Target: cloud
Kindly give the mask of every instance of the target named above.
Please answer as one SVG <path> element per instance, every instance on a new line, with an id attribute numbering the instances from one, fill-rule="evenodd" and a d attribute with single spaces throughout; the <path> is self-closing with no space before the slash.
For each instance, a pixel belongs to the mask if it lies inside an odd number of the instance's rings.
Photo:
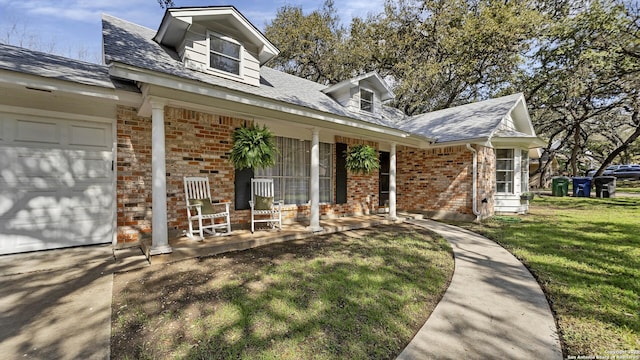
<path id="1" fill-rule="evenodd" d="M 94 23 L 99 20 L 102 13 L 125 13 L 131 9 L 135 9 L 134 13 L 144 13 L 146 8 L 159 8 L 158 4 L 154 1 L 150 0 L 70 0 L 64 1 L 32 0 L 12 1 L 0 0 L 3 5 L 25 12 L 27 16 L 43 16 L 65 20 L 69 20 L 90 23 Z"/>
<path id="2" fill-rule="evenodd" d="M 371 14 L 376 14 L 382 12 L 384 8 L 384 0 L 352 0 L 343 2 L 340 6 L 336 5 L 338 12 L 345 15 L 345 19 L 341 19 L 344 21 L 349 21 L 355 17 L 365 18 Z"/>

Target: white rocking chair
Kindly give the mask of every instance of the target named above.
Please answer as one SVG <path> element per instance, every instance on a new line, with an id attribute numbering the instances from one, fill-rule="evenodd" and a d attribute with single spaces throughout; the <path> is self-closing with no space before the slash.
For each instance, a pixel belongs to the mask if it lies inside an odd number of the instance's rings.
<path id="1" fill-rule="evenodd" d="M 282 230 L 282 216 L 281 212 L 283 200 L 274 201 L 274 186 L 273 179 L 251 179 L 251 199 L 249 202 L 251 209 L 251 232 L 253 233 L 255 229 L 255 223 L 261 222 L 268 223 L 275 228 L 277 224 L 278 230 Z"/>
<path id="2" fill-rule="evenodd" d="M 226 234 L 231 234 L 230 219 L 230 202 L 213 203 L 211 199 L 209 180 L 207 177 L 184 177 L 185 198 L 189 225 L 188 237 L 193 238 L 195 233 L 198 233 L 201 239 L 204 239 L 204 232 L 213 235 L 217 235 L 215 229 L 226 229 Z M 194 230 L 193 222 L 197 222 L 198 227 Z M 208 224 L 204 223 L 205 220 L 209 220 Z M 222 218 L 223 221 L 217 220 Z"/>

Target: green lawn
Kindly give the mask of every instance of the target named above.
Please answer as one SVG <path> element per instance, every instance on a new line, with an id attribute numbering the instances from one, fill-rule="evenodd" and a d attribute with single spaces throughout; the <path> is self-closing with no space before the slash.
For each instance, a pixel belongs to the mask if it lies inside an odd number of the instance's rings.
<path id="1" fill-rule="evenodd" d="M 608 356 L 613 351 L 631 351 L 640 349 L 640 197 L 605 199 L 538 197 L 531 202 L 530 214 L 521 216 L 498 216 L 479 224 L 461 225 L 497 241 L 525 263 L 532 271 L 545 291 L 555 313 L 566 354 L 570 356 Z"/>
<path id="2" fill-rule="evenodd" d="M 290 242 L 206 258 L 183 261 L 167 265 L 156 265 L 140 271 L 115 275 L 112 320 L 112 359 L 394 359 L 407 344 L 425 321 L 442 296 L 453 273 L 452 249 L 443 239 L 426 230 L 408 225 L 391 225 L 316 237 L 303 241 Z"/>
<path id="3" fill-rule="evenodd" d="M 617 181 L 616 187 L 617 189 L 616 190 L 620 192 L 633 193 L 640 193 L 640 181 L 620 180 L 622 181 Z"/>

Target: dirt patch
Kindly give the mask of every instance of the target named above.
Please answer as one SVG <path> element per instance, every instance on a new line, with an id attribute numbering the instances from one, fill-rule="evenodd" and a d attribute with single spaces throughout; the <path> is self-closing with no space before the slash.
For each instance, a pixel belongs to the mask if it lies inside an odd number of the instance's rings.
<path id="1" fill-rule="evenodd" d="M 426 230 L 408 225 L 391 225 L 271 245 L 250 250 L 153 266 L 115 276 L 112 318 L 112 359 L 175 358 L 313 358 L 326 359 L 349 358 L 394 358 L 423 324 L 441 297 L 453 272 L 451 250 L 444 241 Z"/>

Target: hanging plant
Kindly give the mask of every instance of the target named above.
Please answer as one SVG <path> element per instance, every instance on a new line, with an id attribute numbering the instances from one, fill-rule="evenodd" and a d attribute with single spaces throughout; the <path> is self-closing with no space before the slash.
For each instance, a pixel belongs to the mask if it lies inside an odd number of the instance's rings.
<path id="1" fill-rule="evenodd" d="M 232 135 L 233 144 L 230 155 L 230 160 L 234 165 L 236 169 L 241 170 L 246 168 L 257 169 L 269 167 L 275 164 L 278 151 L 276 145 L 274 136 L 269 129 L 264 126 L 261 128 L 252 124 L 248 127 L 244 126 L 236 129 Z"/>
<path id="2" fill-rule="evenodd" d="M 360 173 L 365 175 L 371 173 L 371 172 L 380 168 L 378 153 L 372 146 L 361 144 L 350 147 L 346 153 L 346 169 L 356 174 Z"/>

